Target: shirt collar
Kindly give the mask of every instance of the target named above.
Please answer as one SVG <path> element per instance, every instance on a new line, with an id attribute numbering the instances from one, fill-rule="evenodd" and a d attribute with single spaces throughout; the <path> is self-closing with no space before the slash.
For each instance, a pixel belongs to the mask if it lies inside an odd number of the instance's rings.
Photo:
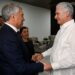
<path id="1" fill-rule="evenodd" d="M 74 23 L 74 19 L 71 20 L 65 23 L 61 26 L 60 25 L 60 29 L 63 29 L 69 26 Z"/>
<path id="2" fill-rule="evenodd" d="M 12 28 L 15 32 L 18 32 L 18 29 L 14 26 L 6 22 L 5 23 L 5 24 Z"/>

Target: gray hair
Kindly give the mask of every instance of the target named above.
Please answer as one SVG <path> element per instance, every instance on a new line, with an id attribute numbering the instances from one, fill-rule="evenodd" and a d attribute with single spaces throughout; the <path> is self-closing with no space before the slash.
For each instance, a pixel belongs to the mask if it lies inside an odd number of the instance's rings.
<path id="1" fill-rule="evenodd" d="M 1 11 L 2 15 L 2 17 L 3 17 L 5 21 L 9 20 L 10 16 L 15 14 L 19 11 L 20 7 L 12 3 L 10 4 L 5 5 L 2 9 L 2 13 Z"/>
<path id="2" fill-rule="evenodd" d="M 73 17 L 74 10 L 72 4 L 68 2 L 62 2 L 58 3 L 56 7 L 61 7 L 63 11 L 68 11 L 71 17 L 72 15 Z"/>

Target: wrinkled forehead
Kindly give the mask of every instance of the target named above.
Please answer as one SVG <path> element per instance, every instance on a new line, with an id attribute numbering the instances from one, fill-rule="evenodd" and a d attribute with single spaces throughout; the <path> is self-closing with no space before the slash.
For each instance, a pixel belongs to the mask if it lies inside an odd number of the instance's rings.
<path id="1" fill-rule="evenodd" d="M 55 12 L 63 11 L 62 7 L 56 7 L 56 11 Z"/>
<path id="2" fill-rule="evenodd" d="M 58 5 L 57 7 L 56 5 L 56 10 L 59 10 L 57 9 L 62 10 L 63 10 L 63 7 Z"/>
<path id="3" fill-rule="evenodd" d="M 65 12 L 66 11 L 61 5 L 60 7 L 58 6 L 57 5 L 55 13 L 56 12 Z"/>
<path id="4" fill-rule="evenodd" d="M 68 9 L 67 5 L 65 4 L 59 4 L 56 6 L 56 10 L 67 11 Z"/>

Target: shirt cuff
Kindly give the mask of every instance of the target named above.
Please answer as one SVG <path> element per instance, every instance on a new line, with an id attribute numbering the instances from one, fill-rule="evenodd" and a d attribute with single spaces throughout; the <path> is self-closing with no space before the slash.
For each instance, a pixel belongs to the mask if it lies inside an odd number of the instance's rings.
<path id="1" fill-rule="evenodd" d="M 60 68 L 59 63 L 51 63 L 52 69 L 55 70 Z"/>
<path id="2" fill-rule="evenodd" d="M 42 53 L 43 57 L 47 56 L 46 55 L 45 52 Z"/>

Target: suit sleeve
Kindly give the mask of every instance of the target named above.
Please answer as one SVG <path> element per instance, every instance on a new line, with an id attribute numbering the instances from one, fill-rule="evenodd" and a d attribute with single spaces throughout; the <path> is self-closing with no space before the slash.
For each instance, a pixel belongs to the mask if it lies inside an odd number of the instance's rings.
<path id="1" fill-rule="evenodd" d="M 17 43 L 18 45 L 17 39 L 11 35 L 10 38 L 8 35 L 5 39 L 4 41 L 3 39 L 2 46 L 3 50 L 2 48 L 3 52 L 3 55 L 4 53 L 6 60 L 7 58 L 6 62 L 7 60 L 7 64 L 9 64 L 14 70 L 15 71 L 19 74 L 25 75 L 26 74 L 30 74 L 40 72 L 44 71 L 43 70 L 43 64 L 41 63 L 31 63 L 31 64 L 26 62 L 24 58 L 23 57 L 22 51 L 18 48 Z"/>

